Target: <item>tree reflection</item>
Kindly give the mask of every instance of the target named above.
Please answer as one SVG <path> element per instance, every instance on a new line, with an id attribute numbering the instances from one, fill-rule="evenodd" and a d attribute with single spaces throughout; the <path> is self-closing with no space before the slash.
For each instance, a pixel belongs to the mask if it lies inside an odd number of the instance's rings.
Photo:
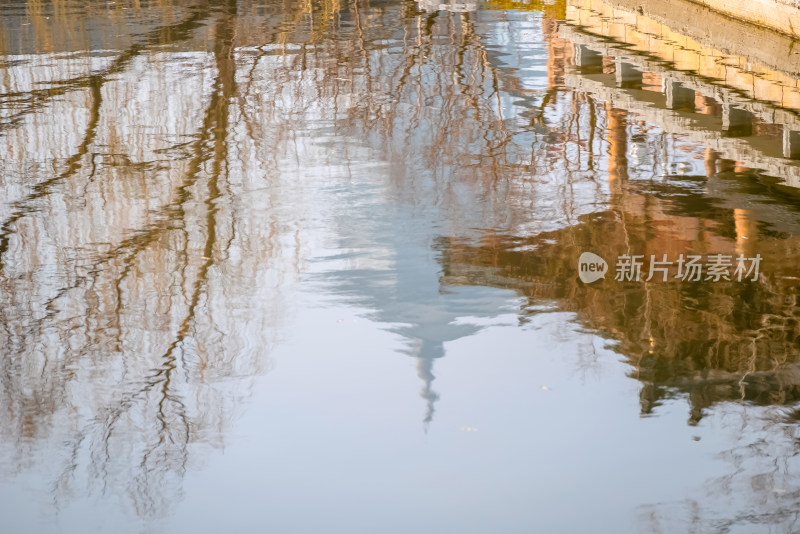
<path id="1" fill-rule="evenodd" d="M 272 313 L 283 313 L 280 287 L 272 288 L 275 307 L 250 325 L 237 326 L 237 309 L 250 306 L 248 294 L 264 271 L 263 258 L 283 254 L 274 248 L 276 236 L 261 235 L 264 228 L 242 228 L 231 216 L 231 202 L 236 202 L 236 186 L 230 182 L 230 104 L 237 92 L 234 43 L 236 3 L 210 4 L 177 24 L 150 32 L 144 43 L 132 46 L 103 70 L 29 93 L 30 106 L 14 116 L 4 140 L 7 153 L 21 153 L 20 165 L 52 149 L 46 145 L 26 147 L 17 143 L 27 134 L 48 144 L 47 130 L 31 115 L 50 105 L 57 118 L 62 109 L 44 99 L 75 92 L 72 106 L 89 96 L 84 138 L 67 160 L 53 159 L 53 166 L 64 170 L 48 177 L 46 169 L 35 169 L 33 191 L 12 202 L 5 211 L 2 230 L 3 338 L 4 346 L 2 393 L 9 410 L 0 423 L 12 454 L 11 470 L 26 466 L 26 458 L 66 442 L 67 462 L 56 477 L 54 499 L 59 500 L 83 475 L 100 482 L 102 490 L 124 491 L 142 516 L 162 515 L 179 492 L 190 454 L 202 444 L 217 446 L 248 388 L 220 389 L 213 384 L 238 375 L 248 380 L 266 370 L 265 350 L 274 329 Z M 132 131 L 116 130 L 108 115 L 120 115 L 108 102 L 125 97 L 138 76 L 158 85 L 167 65 L 157 59 L 133 61 L 154 45 L 163 46 L 189 37 L 209 17 L 213 22 L 213 62 L 196 74 L 215 73 L 204 102 L 178 124 L 195 140 L 174 144 L 154 143 Z M 96 226 L 103 221 L 133 220 L 139 227 Z M 258 241 L 252 256 L 232 258 L 233 252 Z M 223 284 L 222 271 L 241 285 L 231 288 Z M 194 114 L 201 125 L 197 135 L 189 134 Z M 174 103 L 156 99 L 152 112 Z M 61 216 L 54 207 L 63 202 L 70 208 Z M 53 125 L 67 133 L 68 123 L 54 120 Z M 5 92 L 3 97 L 15 102 L 20 92 Z M 92 460 L 86 466 L 77 459 L 87 453 Z M 126 183 L 114 183 L 116 176 L 125 177 Z"/>
<path id="2" fill-rule="evenodd" d="M 510 193 L 506 175 L 531 169 L 515 155 L 529 148 L 515 142 L 503 113 L 502 92 L 535 95 L 500 68 L 475 28 L 474 14 L 422 14 L 411 1 L 387 8 L 369 8 L 359 3 L 279 4 L 267 6 L 275 17 L 241 17 L 257 6 L 209 1 L 178 8 L 168 2 L 114 7 L 29 3 L 26 12 L 9 15 L 6 35 L 24 37 L 25 30 L 13 24 L 14 16 L 34 22 L 33 50 L 18 49 L 6 40 L 6 75 L 1 97 L 4 105 L 2 146 L 10 164 L 4 171 L 8 194 L 1 209 L 0 261 L 2 290 L 3 397 L 9 410 L 0 422 L 14 473 L 38 453 L 65 456 L 64 466 L 53 474 L 58 501 L 84 477 L 98 481 L 103 491 L 124 491 L 142 516 L 161 515 L 179 490 L 193 450 L 204 444 L 218 445 L 247 387 L 219 390 L 214 383 L 231 376 L 252 377 L 267 369 L 264 348 L 269 347 L 274 325 L 238 326 L 236 310 L 251 307 L 249 294 L 267 270 L 264 259 L 292 257 L 296 263 L 299 250 L 285 251 L 284 234 L 298 232 L 280 211 L 287 201 L 271 189 L 270 221 L 255 228 L 238 214 L 243 189 L 280 174 L 280 154 L 291 153 L 304 126 L 297 120 L 332 120 L 337 136 L 366 137 L 417 180 L 393 183 L 397 193 L 415 202 L 429 194 L 467 215 L 475 204 L 460 205 L 452 190 L 458 180 L 499 191 L 483 215 L 501 218 Z M 428 423 L 434 415 L 433 360 L 443 354 L 442 344 L 472 327 L 456 327 L 444 334 L 418 322 L 417 312 L 449 322 L 462 311 L 484 305 L 470 297 L 422 309 L 402 296 L 383 318 L 410 317 L 410 353 L 417 357 Z M 95 33 L 59 33 L 50 16 L 63 28 L 74 28 L 80 16 L 99 26 L 105 47 L 121 51 L 98 59 L 64 50 L 96 47 Z M 144 21 L 154 16 L 165 22 L 158 28 L 115 35 L 123 10 L 133 10 Z M 275 322 L 283 307 L 277 284 L 264 320 Z M 374 43 L 391 38 L 395 48 L 382 57 Z M 40 56 L 51 57 L 58 68 L 44 67 Z M 212 42 L 208 55 L 202 51 L 203 34 Z M 422 160 L 408 164 L 408 153 L 422 153 Z M 397 294 L 411 295 L 416 278 Z M 139 101 L 136 87 L 152 92 Z M 402 27 L 384 23 L 400 15 Z"/>

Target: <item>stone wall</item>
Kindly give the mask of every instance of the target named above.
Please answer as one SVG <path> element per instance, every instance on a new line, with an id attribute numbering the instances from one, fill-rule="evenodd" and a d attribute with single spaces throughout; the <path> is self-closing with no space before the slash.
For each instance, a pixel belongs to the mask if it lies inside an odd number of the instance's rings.
<path id="1" fill-rule="evenodd" d="M 774 29 L 800 39 L 800 0 L 691 0 L 696 3 L 702 4 L 731 17 Z"/>

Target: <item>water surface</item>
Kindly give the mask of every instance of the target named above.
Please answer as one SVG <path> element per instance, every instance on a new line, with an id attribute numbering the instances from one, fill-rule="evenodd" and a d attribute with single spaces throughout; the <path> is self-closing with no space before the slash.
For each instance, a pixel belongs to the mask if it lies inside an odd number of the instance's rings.
<path id="1" fill-rule="evenodd" d="M 800 59 L 785 38 L 729 24 L 712 36 L 702 28 L 722 22 L 711 12 L 642 12 L 620 0 L 464 3 L 211 1 L 182 4 L 151 2 L 10 2 L 0 6 L 0 528 L 10 533 L 135 532 L 796 532 L 800 527 L 800 428 L 800 195 Z M 677 264 L 647 280 L 650 256 L 671 261 L 690 256 L 731 258 L 726 278 L 676 278 Z M 578 257 L 588 250 L 609 262 L 606 278 L 586 284 L 578 278 Z M 616 276 L 618 257 L 640 255 L 646 260 L 639 281 Z M 759 276 L 735 276 L 738 258 L 760 258 Z M 764 45 L 752 50 L 729 36 L 748 30 Z"/>

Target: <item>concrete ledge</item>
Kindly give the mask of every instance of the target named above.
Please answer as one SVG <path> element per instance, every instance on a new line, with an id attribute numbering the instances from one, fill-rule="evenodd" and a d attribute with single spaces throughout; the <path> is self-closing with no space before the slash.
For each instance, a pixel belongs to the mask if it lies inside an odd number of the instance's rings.
<path id="1" fill-rule="evenodd" d="M 645 72 L 655 73 L 724 104 L 747 108 L 767 123 L 792 125 L 792 131 L 800 131 L 795 125 L 800 117 L 800 44 L 787 36 L 724 16 L 699 5 L 677 0 L 649 0 L 645 9 L 640 7 L 641 0 L 570 0 L 565 23 L 558 31 L 577 45 L 590 45 L 586 52 L 601 56 L 625 57 L 628 63 L 636 64 Z M 680 94 L 671 94 L 674 103 L 675 96 L 680 102 Z M 666 18 L 672 12 L 674 19 Z"/>
<path id="2" fill-rule="evenodd" d="M 608 0 L 610 4 L 651 18 L 695 40 L 702 45 L 730 54 L 745 57 L 749 61 L 758 62 L 769 68 L 800 78 L 800 44 L 785 34 L 724 15 L 701 4 L 702 0 Z"/>
<path id="3" fill-rule="evenodd" d="M 690 0 L 696 3 L 703 5 L 734 18 L 772 29 L 796 38 L 800 40 L 800 3 L 796 0 Z M 642 0 L 642 4 L 647 4 L 647 0 Z"/>

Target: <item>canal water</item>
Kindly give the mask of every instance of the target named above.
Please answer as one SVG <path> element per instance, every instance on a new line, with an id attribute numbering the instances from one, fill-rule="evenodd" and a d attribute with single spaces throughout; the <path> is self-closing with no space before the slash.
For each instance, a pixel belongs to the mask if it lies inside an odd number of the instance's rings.
<path id="1" fill-rule="evenodd" d="M 0 4 L 0 531 L 10 533 L 367 533 L 609 532 L 620 533 L 794 533 L 800 530 L 800 46 L 781 36 L 740 25 L 697 6 L 679 9 L 619 0 L 557 0 L 553 2 L 389 0 L 13 1 Z"/>

